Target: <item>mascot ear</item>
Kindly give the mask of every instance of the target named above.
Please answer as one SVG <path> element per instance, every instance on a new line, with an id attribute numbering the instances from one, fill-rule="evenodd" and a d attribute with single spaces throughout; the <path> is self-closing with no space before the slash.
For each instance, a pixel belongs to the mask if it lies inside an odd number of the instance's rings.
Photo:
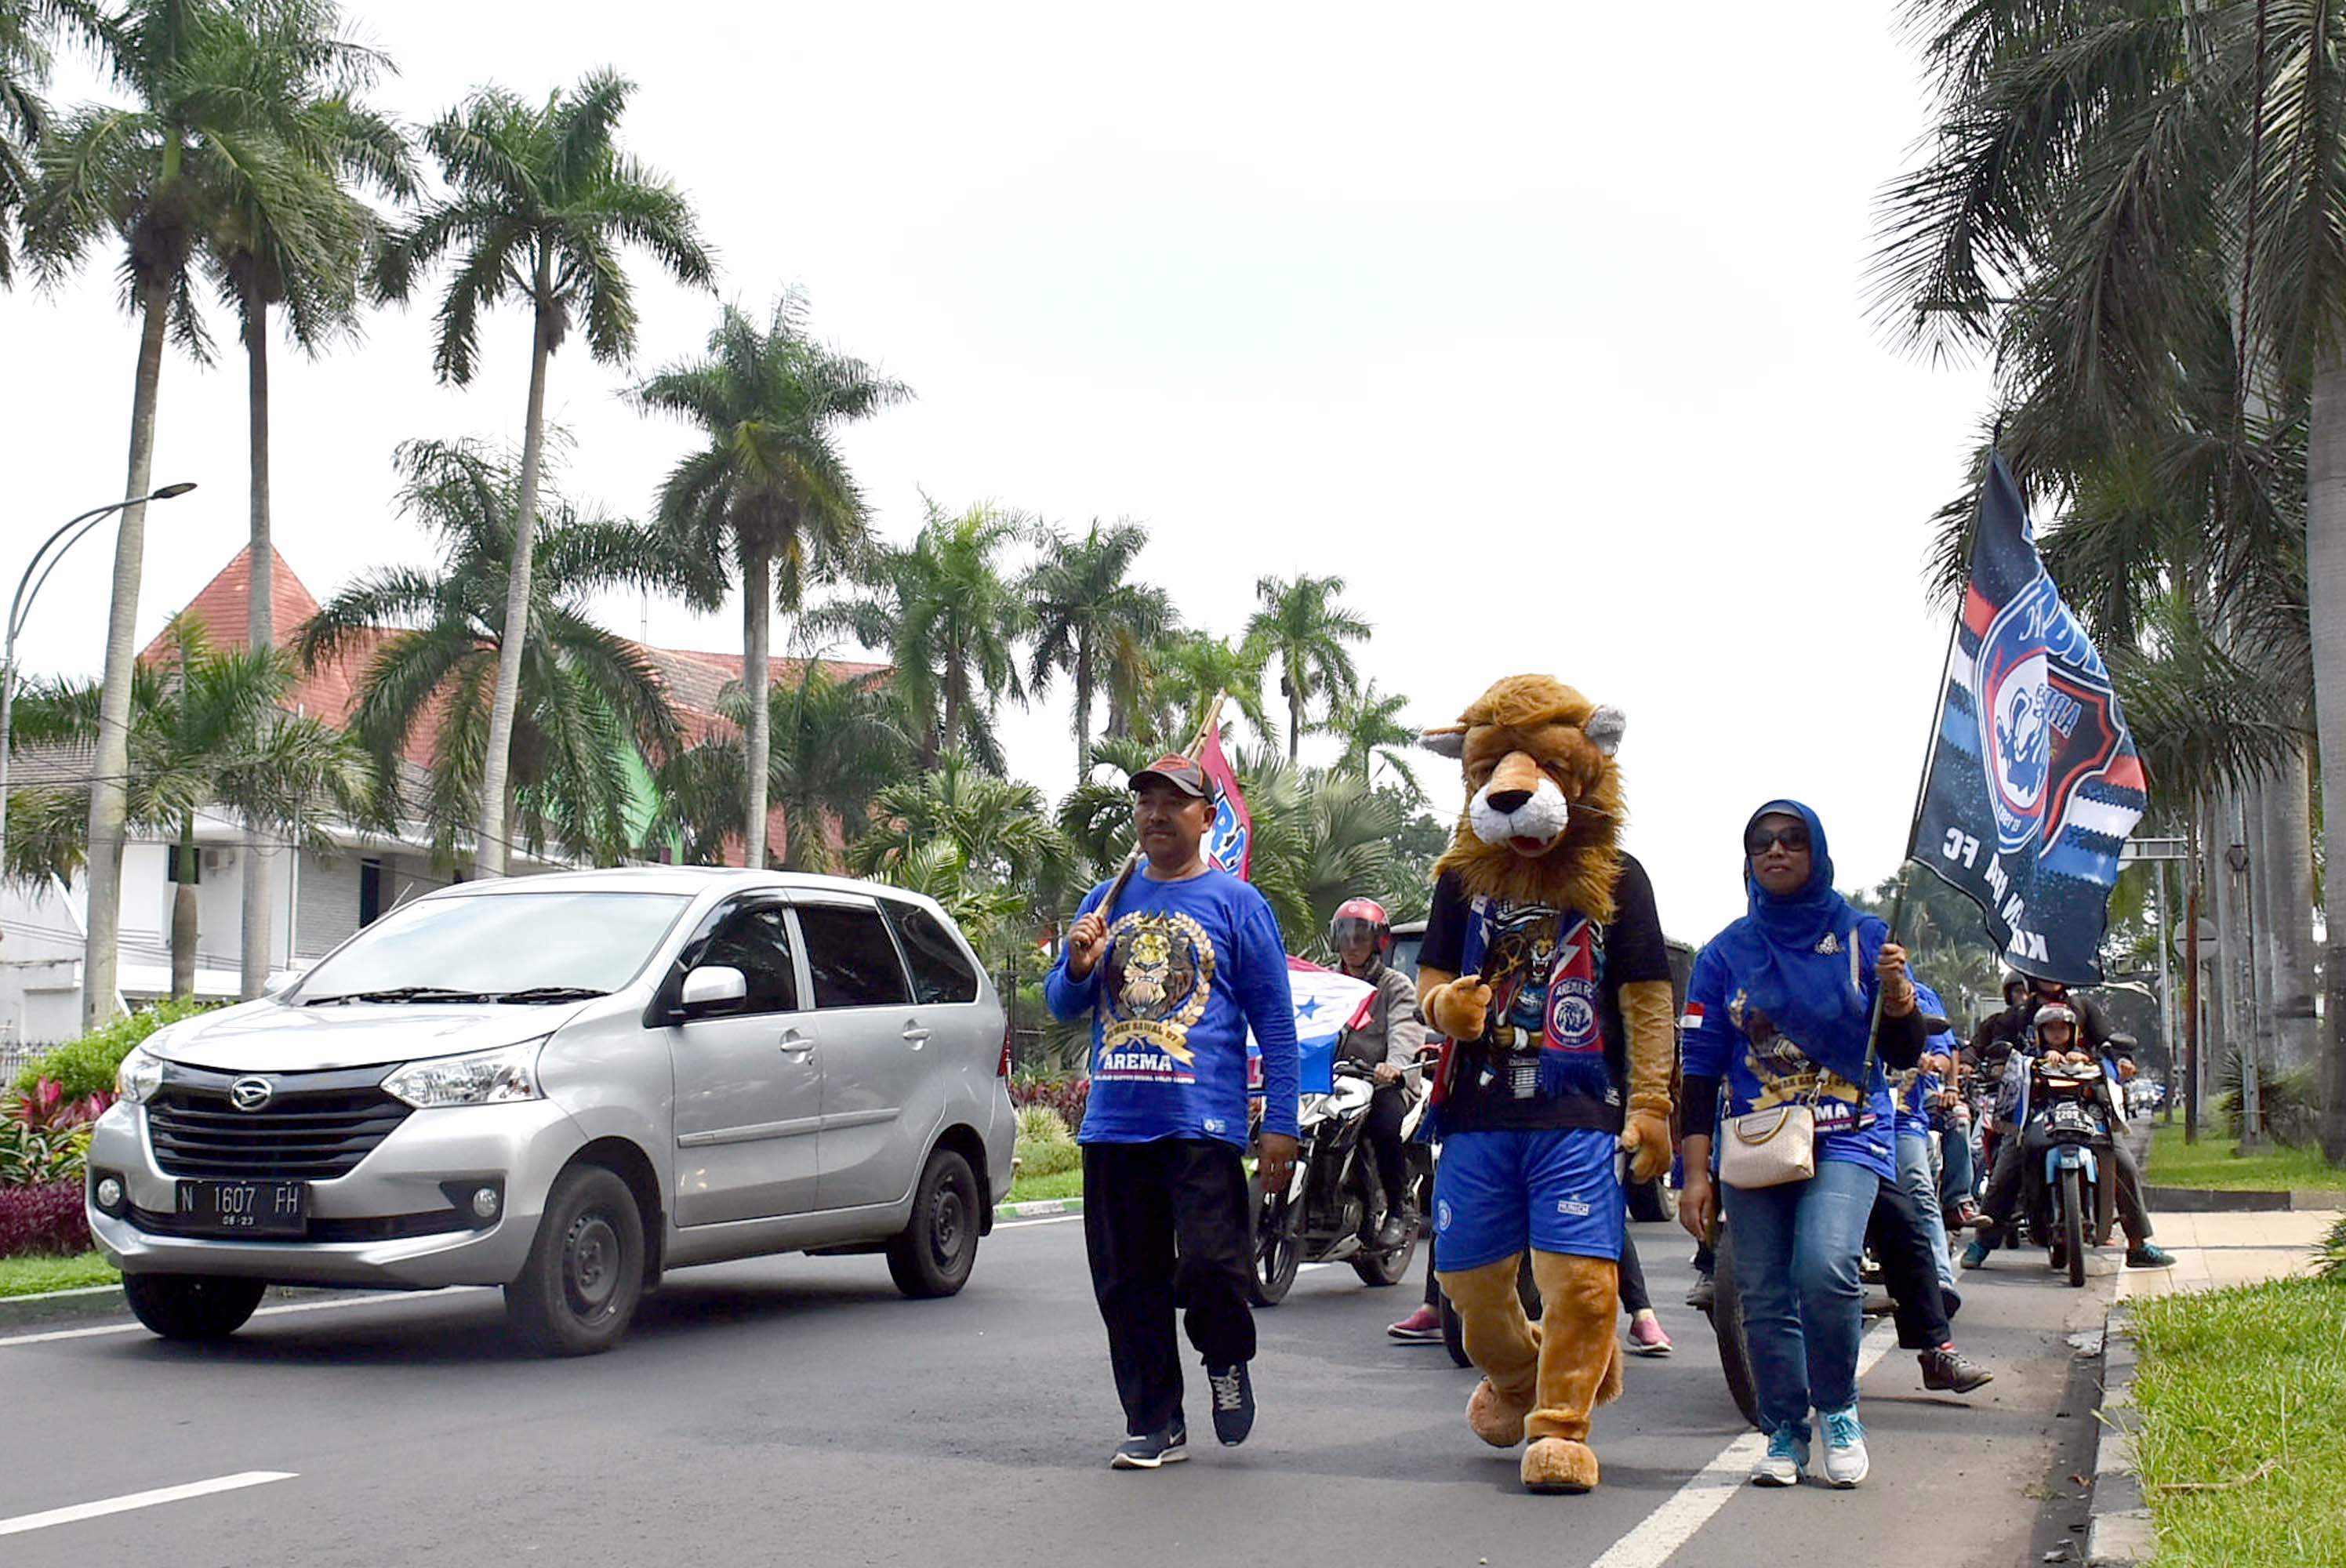
<path id="1" fill-rule="evenodd" d="M 1583 727 L 1584 732 L 1600 753 L 1609 757 L 1616 754 L 1623 738 L 1626 728 L 1626 718 L 1619 709 L 1607 706 L 1597 708 Z"/>
<path id="2" fill-rule="evenodd" d="M 1421 737 L 1421 744 L 1427 749 L 1440 756 L 1454 760 L 1462 759 L 1467 728 L 1464 724 L 1424 731 Z"/>

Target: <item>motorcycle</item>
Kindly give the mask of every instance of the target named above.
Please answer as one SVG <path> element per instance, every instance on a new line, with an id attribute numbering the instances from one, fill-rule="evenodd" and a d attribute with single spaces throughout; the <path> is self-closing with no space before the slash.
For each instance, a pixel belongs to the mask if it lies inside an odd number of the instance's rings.
<path id="1" fill-rule="evenodd" d="M 2081 1288 L 2086 1280 L 2085 1254 L 2088 1244 L 2097 1247 L 2106 1244 L 2114 1214 L 2116 1169 L 2104 1167 L 2113 1157 L 2113 1123 L 2107 1082 L 2098 1063 L 2077 1052 L 2061 1057 L 2041 1056 L 2031 1064 L 2028 1105 L 2022 1132 L 2024 1155 L 2043 1176 L 2041 1193 L 2029 1206 L 2033 1218 L 2046 1220 L 2042 1233 L 2051 1238 L 2054 1268 L 2066 1268 L 2068 1285 Z"/>
<path id="2" fill-rule="evenodd" d="M 1375 1084 L 1371 1069 L 1342 1060 L 1334 1064 L 1330 1092 L 1302 1095 L 1299 1107 L 1299 1149 L 1292 1176 L 1284 1191 L 1265 1194 L 1259 1176 L 1250 1177 L 1249 1198 L 1254 1224 L 1251 1299 L 1257 1307 L 1275 1306 L 1285 1298 L 1303 1263 L 1349 1261 L 1364 1284 L 1386 1287 L 1402 1281 L 1415 1253 L 1422 1219 L 1413 1221 L 1400 1244 L 1379 1250 L 1373 1238 L 1385 1209 L 1384 1186 L 1375 1153 L 1362 1136 Z M 1423 1066 L 1402 1069 L 1402 1084 L 1410 1100 L 1402 1125 L 1409 1191 L 1419 1217 L 1430 1209 L 1433 1156 L 1413 1136 L 1425 1109 Z"/>

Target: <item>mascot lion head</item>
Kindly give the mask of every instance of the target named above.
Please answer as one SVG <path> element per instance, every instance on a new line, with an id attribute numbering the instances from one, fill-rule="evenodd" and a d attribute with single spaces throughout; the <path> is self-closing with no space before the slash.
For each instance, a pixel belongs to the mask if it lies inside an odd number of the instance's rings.
<path id="1" fill-rule="evenodd" d="M 1523 675 L 1500 679 L 1470 706 L 1455 725 L 1424 732 L 1425 747 L 1461 762 L 1470 799 L 1436 872 L 1457 871 L 1468 893 L 1572 908 L 1601 923 L 1612 920 L 1620 859 L 1617 842 L 1625 811 L 1616 753 L 1624 730 L 1624 717 L 1548 676 Z"/>

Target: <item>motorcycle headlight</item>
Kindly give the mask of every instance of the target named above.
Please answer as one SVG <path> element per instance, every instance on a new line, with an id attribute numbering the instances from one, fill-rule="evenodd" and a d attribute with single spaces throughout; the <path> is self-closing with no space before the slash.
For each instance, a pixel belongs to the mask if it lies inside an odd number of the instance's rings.
<path id="1" fill-rule="evenodd" d="M 117 1089 L 119 1101 L 131 1105 L 144 1104 L 158 1090 L 163 1077 L 164 1064 L 161 1059 L 139 1048 L 133 1048 L 123 1059 L 117 1069 Z"/>
<path id="2" fill-rule="evenodd" d="M 484 1052 L 415 1061 L 400 1067 L 382 1081 L 382 1089 L 393 1097 L 417 1109 L 512 1103 L 543 1098 L 537 1074 L 537 1061 L 546 1035 L 514 1045 Z"/>

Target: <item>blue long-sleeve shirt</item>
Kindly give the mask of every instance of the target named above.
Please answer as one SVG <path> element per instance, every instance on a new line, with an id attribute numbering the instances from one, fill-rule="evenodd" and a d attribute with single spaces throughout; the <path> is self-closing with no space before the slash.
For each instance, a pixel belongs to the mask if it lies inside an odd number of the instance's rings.
<path id="1" fill-rule="evenodd" d="M 1212 871 L 1179 881 L 1158 881 L 1141 872 L 1131 877 L 1110 914 L 1108 951 L 1080 982 L 1068 976 L 1065 952 L 1044 984 L 1046 1003 L 1061 1020 L 1092 1015 L 1091 1087 L 1079 1142 L 1140 1143 L 1172 1137 L 1212 1137 L 1243 1147 L 1248 1141 L 1248 1033 L 1250 1025 L 1261 1054 L 1265 1087 L 1262 1131 L 1291 1136 L 1297 1133 L 1300 1067 L 1285 947 L 1270 908 L 1258 889 L 1226 872 Z M 1083 901 L 1077 919 L 1097 908 L 1109 885 L 1102 882 Z"/>

